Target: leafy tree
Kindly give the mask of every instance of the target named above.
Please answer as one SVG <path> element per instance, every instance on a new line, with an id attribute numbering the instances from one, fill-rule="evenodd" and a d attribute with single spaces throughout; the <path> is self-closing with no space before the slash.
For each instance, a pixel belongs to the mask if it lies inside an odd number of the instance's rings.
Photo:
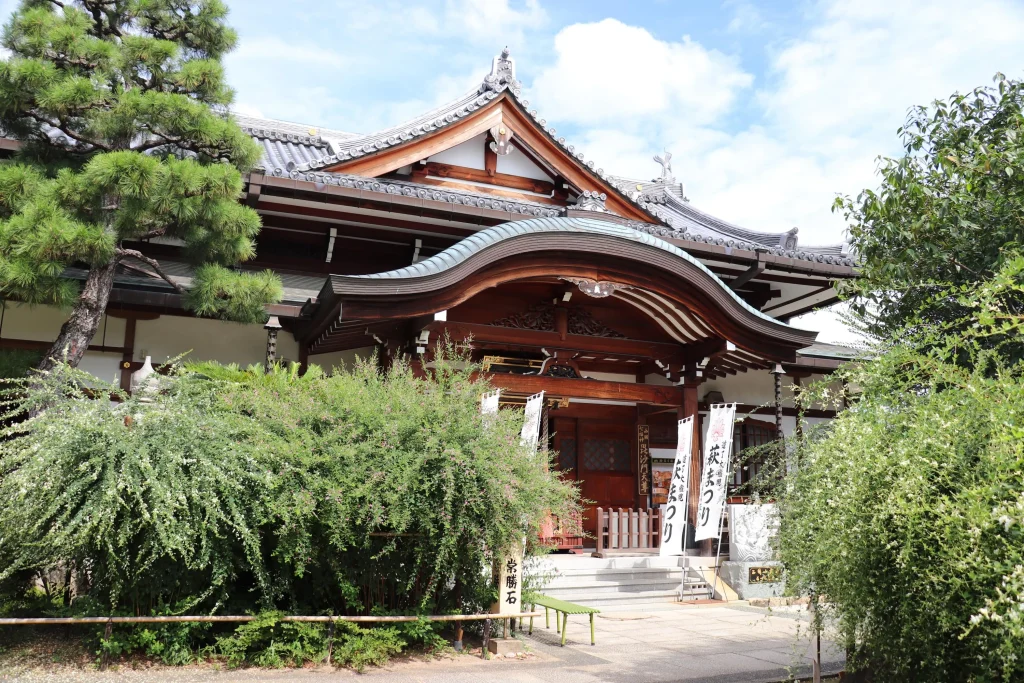
<path id="1" fill-rule="evenodd" d="M 949 286 L 980 283 L 993 276 L 1008 251 L 1021 244 L 1024 233 L 1024 83 L 997 75 L 994 85 L 934 102 L 931 107 L 915 107 L 909 112 L 905 125 L 899 130 L 906 153 L 901 157 L 880 160 L 881 188 L 838 199 L 834 208 L 845 213 L 850 223 L 850 238 L 861 259 L 862 278 L 850 284 L 855 311 L 863 315 L 869 331 L 885 339 L 911 321 L 919 323 L 962 320 L 967 311 L 955 297 L 942 295 Z"/>
<path id="2" fill-rule="evenodd" d="M 0 128 L 23 143 L 14 163 L 0 164 L 0 296 L 70 308 L 70 315 L 40 367 L 47 369 L 64 356 L 74 366 L 81 360 L 105 311 L 118 267 L 150 269 L 182 293 L 194 313 L 245 322 L 262 320 L 264 304 L 280 298 L 280 282 L 270 273 L 239 273 L 228 268 L 253 256 L 259 216 L 236 200 L 242 188 L 241 173 L 258 161 L 259 149 L 226 114 L 234 93 L 225 84 L 221 57 L 235 45 L 236 34 L 224 24 L 227 9 L 221 0 L 24 0 L 5 27 L 2 43 L 10 55 L 0 63 Z M 196 267 L 194 283 L 188 291 L 169 277 L 147 250 L 151 238 L 174 238 Z M 85 270 L 84 282 L 68 277 L 68 268 Z"/>
<path id="3" fill-rule="evenodd" d="M 965 316 L 934 325 L 916 319 L 873 359 L 841 371 L 849 386 L 860 388 L 859 398 L 830 424 L 789 440 L 789 463 L 800 462 L 773 491 L 782 514 L 779 547 L 790 591 L 824 597 L 819 612 L 826 626 L 834 628 L 848 648 L 850 667 L 870 671 L 875 681 L 954 682 L 1018 681 L 1024 678 L 1024 476 L 1024 363 L 1011 361 L 1003 346 L 1019 344 L 1024 325 L 1017 303 L 1024 294 L 1024 258 L 1006 255 L 1003 267 L 987 282 L 950 288 L 943 296 Z M 834 384 L 816 386 L 800 398 L 803 406 L 840 399 Z M 787 471 L 787 462 L 780 458 L 773 471 Z"/>

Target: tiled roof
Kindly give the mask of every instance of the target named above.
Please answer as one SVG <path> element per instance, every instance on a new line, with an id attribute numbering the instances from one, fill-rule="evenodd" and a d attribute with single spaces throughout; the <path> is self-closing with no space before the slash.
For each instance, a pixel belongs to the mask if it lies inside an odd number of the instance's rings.
<path id="1" fill-rule="evenodd" d="M 530 219 L 506 223 L 477 232 L 445 250 L 417 263 L 395 270 L 373 274 L 345 277 L 364 279 L 405 279 L 422 277 L 451 269 L 475 254 L 504 240 L 528 234 L 550 232 L 569 232 L 607 236 L 639 243 L 658 248 L 692 264 L 704 272 L 741 306 L 759 318 L 781 325 L 779 321 L 751 306 L 697 259 L 675 246 L 650 234 L 606 220 L 577 217 L 550 217 Z"/>
<path id="2" fill-rule="evenodd" d="M 797 351 L 798 355 L 838 359 L 841 360 L 847 360 L 866 357 L 869 353 L 868 348 L 852 345 L 822 342 L 815 342 L 811 346 Z"/>
<path id="3" fill-rule="evenodd" d="M 672 178 L 649 182 L 638 182 L 608 174 L 562 137 L 522 97 L 521 83 L 516 79 L 514 61 L 506 50 L 493 60 L 492 69 L 478 88 L 447 104 L 397 126 L 367 135 L 348 133 L 249 117 L 238 116 L 239 124 L 265 147 L 262 165 L 267 174 L 407 195 L 478 206 L 500 205 L 501 210 L 537 216 L 554 216 L 565 211 L 530 202 L 496 199 L 491 195 L 457 192 L 412 183 L 369 179 L 373 187 L 362 188 L 368 179 L 344 174 L 323 173 L 319 169 L 387 149 L 452 125 L 506 92 L 535 120 L 540 130 L 582 165 L 651 217 L 651 223 L 630 222 L 635 229 L 654 235 L 751 250 L 764 250 L 790 258 L 849 266 L 856 265 L 843 245 L 820 247 L 798 247 L 796 229 L 783 233 L 760 232 L 739 227 L 700 211 L 689 204 Z"/>

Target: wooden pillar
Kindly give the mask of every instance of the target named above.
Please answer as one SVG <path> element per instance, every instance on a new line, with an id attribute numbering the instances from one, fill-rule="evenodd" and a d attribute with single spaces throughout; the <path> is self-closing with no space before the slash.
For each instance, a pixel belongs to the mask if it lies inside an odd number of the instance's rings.
<path id="1" fill-rule="evenodd" d="M 683 404 L 677 411 L 679 420 L 689 417 L 693 417 L 692 443 L 688 498 L 688 516 L 691 526 L 697 517 L 697 510 L 700 488 L 700 479 L 702 468 L 702 455 L 700 449 L 700 439 L 701 435 L 697 391 L 699 384 L 683 384 Z"/>
<path id="2" fill-rule="evenodd" d="M 640 427 L 647 424 L 647 419 L 646 415 L 642 410 L 644 404 L 637 404 L 636 408 L 637 414 L 634 431 L 636 435 L 637 447 L 637 461 L 636 484 L 634 492 L 635 504 L 637 508 L 651 508 L 651 499 L 649 490 L 646 494 L 640 492 L 639 481 L 642 475 L 639 469 L 641 465 L 639 452 L 640 446 L 639 437 Z M 648 459 L 647 465 L 649 472 L 649 476 L 653 478 L 653 466 Z"/>
<path id="3" fill-rule="evenodd" d="M 794 402 L 794 408 L 796 409 L 795 424 L 795 435 L 798 440 L 802 439 L 802 423 L 799 406 L 796 400 Z M 799 392 L 801 385 L 801 381 L 800 376 L 794 374 L 793 382 L 796 392 Z"/>
<path id="4" fill-rule="evenodd" d="M 131 385 L 131 364 L 133 359 L 137 319 L 134 317 L 128 317 L 125 321 L 125 329 L 123 343 L 123 350 L 121 364 L 120 388 L 124 391 L 130 391 Z"/>
<path id="5" fill-rule="evenodd" d="M 784 374 L 781 364 L 776 364 L 773 374 L 774 378 L 774 402 L 775 414 L 776 438 L 780 440 L 783 438 L 783 417 L 782 394 L 782 378 Z"/>

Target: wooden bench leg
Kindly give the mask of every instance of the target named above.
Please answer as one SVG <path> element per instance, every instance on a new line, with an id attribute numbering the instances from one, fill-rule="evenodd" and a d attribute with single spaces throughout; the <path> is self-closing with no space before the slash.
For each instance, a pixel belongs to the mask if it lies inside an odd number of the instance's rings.
<path id="1" fill-rule="evenodd" d="M 591 634 L 592 646 L 596 645 L 595 633 L 594 628 L 594 613 L 590 613 L 590 626 Z"/>
<path id="2" fill-rule="evenodd" d="M 550 628 L 549 611 L 548 607 L 546 605 L 545 608 L 545 612 L 546 628 Z"/>
<path id="3" fill-rule="evenodd" d="M 531 636 L 532 634 L 533 620 L 533 616 L 532 615 L 529 619 L 529 630 L 528 632 Z M 535 611 L 535 605 L 531 605 L 530 608 L 531 613 Z"/>
<path id="4" fill-rule="evenodd" d="M 554 610 L 556 614 L 556 634 L 561 632 L 560 627 L 561 627 L 560 620 L 560 613 L 558 610 Z"/>
<path id="5" fill-rule="evenodd" d="M 568 614 L 567 611 L 564 615 L 562 623 L 561 642 L 561 646 L 564 647 L 566 638 Z"/>

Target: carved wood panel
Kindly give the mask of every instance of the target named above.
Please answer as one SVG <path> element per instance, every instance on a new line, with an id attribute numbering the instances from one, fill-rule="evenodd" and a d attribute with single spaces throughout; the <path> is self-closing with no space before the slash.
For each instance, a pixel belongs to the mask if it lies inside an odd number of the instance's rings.
<path id="1" fill-rule="evenodd" d="M 490 323 L 493 326 L 540 331 L 555 331 L 555 313 L 556 307 L 552 304 L 545 303 L 536 305 L 521 313 L 516 313 L 497 319 Z M 593 317 L 590 312 L 581 307 L 569 307 L 568 312 L 568 333 L 578 335 L 611 338 L 626 338 L 623 334 L 605 325 Z"/>

